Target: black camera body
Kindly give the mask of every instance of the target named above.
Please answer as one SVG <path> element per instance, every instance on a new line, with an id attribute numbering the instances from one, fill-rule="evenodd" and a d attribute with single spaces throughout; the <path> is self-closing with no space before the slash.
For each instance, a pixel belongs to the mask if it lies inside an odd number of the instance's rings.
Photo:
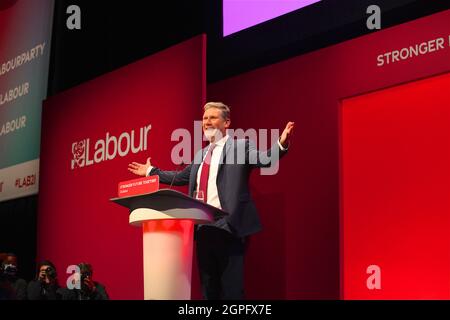
<path id="1" fill-rule="evenodd" d="M 83 283 L 85 279 L 92 276 L 93 275 L 89 272 L 81 272 L 81 276 L 80 277 L 81 283 Z"/>
<path id="2" fill-rule="evenodd" d="M 53 279 L 55 279 L 57 275 L 56 274 L 56 270 L 50 266 L 45 269 L 45 274 L 46 274 L 48 278 Z"/>

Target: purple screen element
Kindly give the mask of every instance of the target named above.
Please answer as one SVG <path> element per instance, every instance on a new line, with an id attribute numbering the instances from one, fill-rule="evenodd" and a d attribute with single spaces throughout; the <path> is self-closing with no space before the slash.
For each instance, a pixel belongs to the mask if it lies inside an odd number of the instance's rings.
<path id="1" fill-rule="evenodd" d="M 224 36 L 226 36 L 239 31 L 290 12 L 320 1 L 321 0 L 223 0 L 223 26 Z"/>

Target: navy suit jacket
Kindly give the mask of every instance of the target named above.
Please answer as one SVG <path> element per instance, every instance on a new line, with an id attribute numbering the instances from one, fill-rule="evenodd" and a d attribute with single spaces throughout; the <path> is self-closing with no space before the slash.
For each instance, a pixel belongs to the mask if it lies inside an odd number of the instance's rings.
<path id="1" fill-rule="evenodd" d="M 215 222 L 215 226 L 226 230 L 232 233 L 238 237 L 245 237 L 261 230 L 261 225 L 258 213 L 249 189 L 249 179 L 252 168 L 270 167 L 280 158 L 288 152 L 282 151 L 277 142 L 268 150 L 264 152 L 258 151 L 250 141 L 246 139 L 242 139 L 234 140 L 230 137 L 223 148 L 217 176 L 217 187 L 220 203 L 223 210 L 228 213 L 228 216 Z M 204 155 L 208 148 L 206 147 L 196 154 L 192 163 L 179 172 L 175 171 L 164 171 L 155 167 L 151 170 L 150 175 L 158 175 L 161 183 L 166 184 L 172 184 L 180 186 L 189 184 L 189 194 L 191 197 L 196 189 L 197 174 Z"/>

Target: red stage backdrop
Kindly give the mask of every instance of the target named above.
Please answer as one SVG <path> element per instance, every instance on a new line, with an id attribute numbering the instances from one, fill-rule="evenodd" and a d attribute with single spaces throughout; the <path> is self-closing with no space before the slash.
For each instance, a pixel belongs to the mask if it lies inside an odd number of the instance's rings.
<path id="1" fill-rule="evenodd" d="M 346 100 L 342 104 L 342 185 L 344 299 L 450 299 L 450 103 L 450 73 Z"/>
<path id="2" fill-rule="evenodd" d="M 220 100 L 232 107 L 232 126 L 236 128 L 283 128 L 288 120 L 296 121 L 296 131 L 289 153 L 281 162 L 278 174 L 274 176 L 260 176 L 256 171 L 252 177 L 253 196 L 261 213 L 264 230 L 251 239 L 246 267 L 247 298 L 256 299 L 338 299 L 348 289 L 341 285 L 340 245 L 339 114 L 342 99 L 445 72 L 450 70 L 450 10 L 441 13 L 237 76 L 208 86 L 208 100 Z M 150 154 L 155 163 L 166 168 L 172 167 L 170 159 L 170 132 L 177 127 L 191 128 L 193 119 L 200 119 L 203 74 L 200 41 L 196 39 L 57 96 L 48 101 L 44 111 L 39 223 L 39 257 L 55 260 L 62 276 L 66 265 L 85 260 L 93 262 L 98 279 L 107 285 L 113 298 L 142 298 L 141 230 L 128 227 L 128 214 L 107 201 L 116 193 L 116 182 L 133 178 L 126 171 L 126 164 L 134 159 L 142 161 Z M 83 167 L 71 170 L 73 144 L 89 139 L 91 144 L 110 135 L 117 137 L 134 129 L 135 133 L 152 123 L 148 141 L 148 150 Z M 356 273 L 362 272 L 361 279 L 367 279 L 366 270 L 360 270 L 359 265 L 341 261 Z M 193 264 L 194 298 L 199 297 L 197 272 Z M 83 143 L 75 149 L 81 154 Z"/>
<path id="3" fill-rule="evenodd" d="M 154 165 L 175 170 L 176 166 L 171 161 L 171 148 L 179 142 L 171 142 L 172 131 L 178 128 L 186 128 L 193 132 L 193 120 L 201 118 L 205 92 L 205 36 L 200 36 L 190 40 L 53 97 L 45 102 L 43 114 L 41 158 L 41 171 L 38 228 L 38 258 L 55 261 L 60 280 L 64 286 L 68 276 L 65 272 L 67 266 L 84 261 L 92 263 L 94 270 L 94 278 L 105 284 L 112 299 L 143 299 L 142 230 L 128 225 L 128 211 L 108 201 L 117 195 L 117 183 L 136 177 L 127 171 L 127 164 L 132 161 L 144 162 L 149 155 Z M 194 272 L 194 280 L 198 281 L 198 275 Z"/>
<path id="4" fill-rule="evenodd" d="M 253 195 L 262 216 L 264 231 L 252 238 L 246 268 L 247 295 L 252 298 L 301 299 L 339 299 L 345 291 L 351 297 L 352 286 L 340 286 L 340 254 L 356 242 L 366 243 L 368 234 L 362 234 L 362 239 L 353 235 L 340 252 L 339 143 L 339 115 L 340 101 L 344 98 L 430 76 L 450 70 L 450 24 L 450 10 L 305 55 L 297 57 L 216 83 L 208 86 L 208 100 L 222 100 L 232 107 L 232 126 L 244 128 L 283 128 L 287 121 L 296 121 L 296 130 L 289 153 L 280 163 L 280 172 L 275 176 L 261 176 L 255 172 L 252 178 Z M 432 230 L 416 234 L 414 245 L 420 244 L 419 251 L 429 250 L 437 256 L 431 262 L 441 261 L 448 267 L 448 250 L 449 236 L 439 231 L 432 239 L 424 239 Z M 416 291 L 422 290 L 423 297 L 437 297 L 426 282 L 430 278 L 417 279 L 427 271 L 422 268 L 425 262 L 417 265 L 408 261 L 403 253 L 389 257 L 410 275 L 414 275 Z M 381 261 L 377 253 L 382 250 L 380 240 L 393 239 L 392 225 L 375 233 L 372 246 L 379 246 L 376 252 L 367 252 L 367 257 L 373 257 L 375 262 Z M 368 275 L 358 262 L 343 260 L 347 256 L 342 257 L 346 270 L 355 276 L 359 286 L 364 285 Z M 390 292 L 396 292 L 396 298 L 408 298 L 399 287 L 411 288 L 405 276 L 391 283 L 398 288 Z M 449 292 L 448 270 L 444 266 L 435 269 L 434 279 L 441 278 L 443 287 Z M 441 218 L 443 223 L 448 223 L 448 207 L 443 206 L 441 211 L 431 210 L 434 219 Z M 396 229 L 395 237 L 403 242 L 412 228 Z M 437 252 L 434 246 L 447 247 L 447 252 Z M 403 118 L 403 122 L 417 120 L 415 115 Z M 442 196 L 445 189 L 435 194 Z M 435 124 L 443 125 L 443 119 Z M 385 273 L 387 286 L 388 269 Z M 412 174 L 410 178 L 415 179 L 417 175 Z M 367 186 L 362 184 L 362 192 Z M 443 89 L 442 94 L 449 93 Z"/>

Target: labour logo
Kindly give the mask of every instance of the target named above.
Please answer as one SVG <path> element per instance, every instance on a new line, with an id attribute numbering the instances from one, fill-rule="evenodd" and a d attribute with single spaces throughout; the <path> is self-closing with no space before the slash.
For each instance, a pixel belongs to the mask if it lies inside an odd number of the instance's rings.
<path id="1" fill-rule="evenodd" d="M 80 168 L 85 166 L 86 150 L 86 140 L 81 140 L 83 141 L 73 143 L 72 146 L 72 150 L 73 158 L 71 164 L 71 168 L 72 170 L 76 168 L 76 167 L 80 167 Z"/>

